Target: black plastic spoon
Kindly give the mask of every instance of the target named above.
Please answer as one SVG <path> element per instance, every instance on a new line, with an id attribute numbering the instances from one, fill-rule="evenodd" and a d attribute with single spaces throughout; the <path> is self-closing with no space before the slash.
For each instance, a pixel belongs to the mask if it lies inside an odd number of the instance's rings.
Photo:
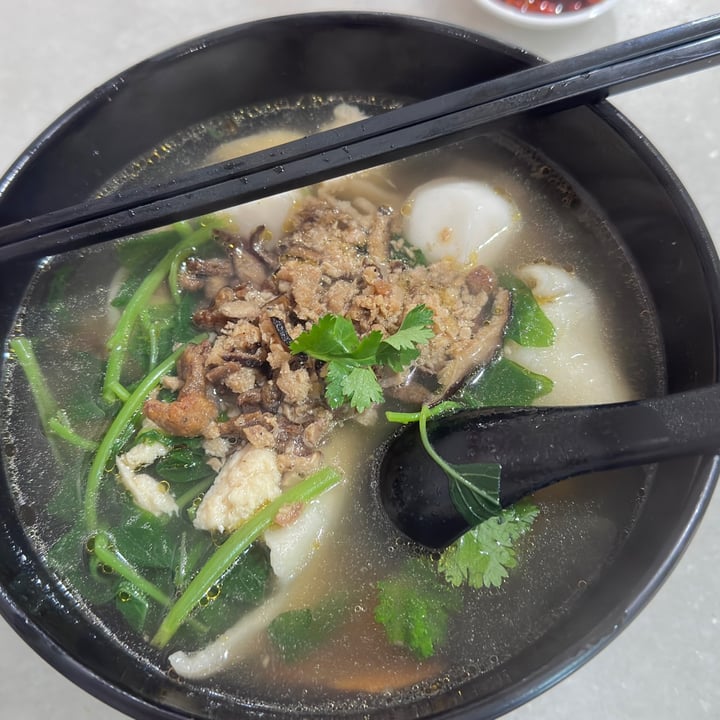
<path id="1" fill-rule="evenodd" d="M 493 462 L 501 464 L 500 502 L 503 508 L 538 490 L 570 477 L 601 470 L 650 463 L 678 456 L 718 452 L 720 448 L 720 384 L 654 399 L 616 404 L 568 407 L 494 408 L 458 412 L 428 423 L 428 436 L 435 450 L 449 463 L 472 463 Z M 446 547 L 470 527 L 454 505 L 450 495 L 448 478 L 437 464 L 431 460 L 422 444 L 417 425 L 404 426 L 391 440 L 379 468 L 378 487 L 381 502 L 389 518 L 403 534 L 427 547 L 438 549 Z"/>

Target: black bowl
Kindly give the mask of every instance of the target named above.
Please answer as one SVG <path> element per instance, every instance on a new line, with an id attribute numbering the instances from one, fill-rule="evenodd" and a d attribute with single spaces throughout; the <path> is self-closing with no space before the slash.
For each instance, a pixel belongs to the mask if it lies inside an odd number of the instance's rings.
<path id="1" fill-rule="evenodd" d="M 81 101 L 38 138 L 0 182 L 0 225 L 87 199 L 128 163 L 179 130 L 229 110 L 301 94 L 380 94 L 421 99 L 537 63 L 527 54 L 455 27 L 388 15 L 322 14 L 267 20 L 221 31 L 171 50 L 128 70 Z M 720 271 L 711 240 L 679 181 L 641 134 L 609 104 L 603 102 L 554 114 L 538 113 L 511 121 L 503 128 L 534 148 L 588 193 L 623 240 L 643 275 L 655 306 L 667 363 L 667 388 L 671 393 L 702 386 L 718 380 L 718 330 Z M 657 466 L 642 510 L 631 532 L 599 571 L 597 579 L 541 636 L 516 655 L 464 682 L 463 687 L 393 708 L 356 709 L 349 717 L 495 717 L 526 701 L 572 672 L 611 640 L 644 605 L 678 559 L 709 500 L 717 475 L 715 457 L 693 457 Z M 100 699 L 137 718 L 226 718 L 242 716 L 280 717 L 286 713 L 190 683 L 180 682 L 126 650 L 88 618 L 41 563 L 23 527 L 7 482 L 0 484 L 0 611 L 24 639 L 58 670 Z M 6 337 L 35 264 L 18 262 L 0 267 L 0 332 Z"/>

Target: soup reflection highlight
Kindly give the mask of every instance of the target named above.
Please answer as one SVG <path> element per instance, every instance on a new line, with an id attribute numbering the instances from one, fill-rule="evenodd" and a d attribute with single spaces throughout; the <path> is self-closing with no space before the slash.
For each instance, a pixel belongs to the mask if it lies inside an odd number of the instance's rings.
<path id="1" fill-rule="evenodd" d="M 502 468 L 487 466 L 483 476 L 459 470 L 469 485 L 458 511 L 473 517 L 475 526 L 443 553 L 432 553 L 400 537 L 383 516 L 375 497 L 373 470 L 394 423 L 458 407 L 615 402 L 656 393 L 663 371 L 652 307 L 625 251 L 590 200 L 540 157 L 501 133 L 466 144 L 369 170 L 44 263 L 28 292 L 5 369 L 5 463 L 28 531 L 50 567 L 98 624 L 158 667 L 171 668 L 180 683 L 202 683 L 274 706 L 302 702 L 311 708 L 385 707 L 410 694 L 433 695 L 498 666 L 542 635 L 596 579 L 635 521 L 650 474 L 646 468 L 608 473 L 600 480 L 569 481 L 497 514 L 492 489 Z M 172 173 L 179 164 L 215 161 L 350 119 L 373 108 L 317 98 L 310 102 L 224 116 L 179 136 L 120 175 L 108 188 Z"/>

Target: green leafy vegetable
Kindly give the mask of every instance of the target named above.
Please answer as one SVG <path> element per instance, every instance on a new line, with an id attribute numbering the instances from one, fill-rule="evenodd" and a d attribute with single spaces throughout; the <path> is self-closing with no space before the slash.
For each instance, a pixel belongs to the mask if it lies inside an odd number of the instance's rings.
<path id="1" fill-rule="evenodd" d="M 106 402 L 112 402 L 118 398 L 125 401 L 127 393 L 120 382 L 124 364 L 129 351 L 132 334 L 141 315 L 152 305 L 151 299 L 168 275 L 177 256 L 186 252 L 188 248 L 197 247 L 209 241 L 212 237 L 213 223 L 201 223 L 199 228 L 195 229 L 187 223 L 181 223 L 176 226 L 175 243 L 164 254 L 150 273 L 146 274 L 137 288 L 125 304 L 122 314 L 112 334 L 105 343 L 108 354 L 103 390 L 103 397 Z"/>
<path id="2" fill-rule="evenodd" d="M 361 339 L 358 335 L 351 321 L 341 316 L 330 314 L 323 316 L 308 330 L 291 343 L 290 348 L 294 354 L 304 353 L 318 360 L 328 363 L 326 398 L 331 408 L 335 409 L 346 403 L 359 412 L 384 399 L 382 390 L 372 366 L 386 366 L 397 372 L 417 358 L 419 354 L 417 346 L 426 342 L 433 336 L 432 323 L 432 310 L 421 304 L 408 312 L 397 332 L 384 338 L 379 331 L 371 332 Z"/>
<path id="3" fill-rule="evenodd" d="M 34 399 L 43 428 L 49 436 L 56 436 L 85 451 L 91 451 L 97 448 L 96 443 L 81 436 L 72 429 L 66 413 L 59 406 L 49 387 L 36 357 L 31 340 L 23 336 L 17 336 L 10 341 L 9 346 L 24 372 Z"/>
<path id="4" fill-rule="evenodd" d="M 228 607 L 238 614 L 249 607 L 256 605 L 265 597 L 271 575 L 271 569 L 268 549 L 256 542 L 248 548 L 228 571 L 212 585 L 198 603 L 198 609 L 194 616 L 207 630 L 202 634 L 223 632 L 227 627 L 227 619 Z"/>
<path id="5" fill-rule="evenodd" d="M 196 533 L 190 533 L 186 531 L 181 532 L 174 560 L 173 577 L 173 583 L 178 592 L 183 592 L 201 560 L 207 551 L 206 537 L 198 538 Z"/>
<path id="6" fill-rule="evenodd" d="M 425 266 L 429 264 L 427 259 L 422 250 L 412 244 L 403 236 L 399 234 L 393 234 L 390 241 L 390 258 L 393 260 L 399 260 L 408 266 L 413 267 L 420 265 Z"/>
<path id="7" fill-rule="evenodd" d="M 195 576 L 172 606 L 161 624 L 152 641 L 157 647 L 164 647 L 172 638 L 180 627 L 211 589 L 235 563 L 238 559 L 264 530 L 270 525 L 282 506 L 296 502 L 308 502 L 337 484 L 341 478 L 340 474 L 332 468 L 324 468 L 302 480 L 282 493 L 279 497 L 264 506 L 228 537 L 215 551 Z"/>
<path id="8" fill-rule="evenodd" d="M 148 597 L 138 589 L 135 585 L 130 582 L 124 580 L 119 583 L 115 596 L 115 606 L 125 619 L 129 626 L 137 632 L 142 632 L 146 622 L 150 605 Z"/>
<path id="9" fill-rule="evenodd" d="M 168 532 L 168 522 L 163 518 L 157 517 L 132 505 L 128 507 L 122 522 L 112 533 L 115 548 L 120 555 L 130 561 L 134 565 L 141 568 L 168 568 L 172 566 L 175 555 L 174 543 Z"/>
<path id="10" fill-rule="evenodd" d="M 547 394 L 552 390 L 554 383 L 550 378 L 533 372 L 506 358 L 502 357 L 484 369 L 479 375 L 460 389 L 452 399 L 466 408 L 495 407 L 520 407 L 532 405 L 537 399 Z"/>
<path id="11" fill-rule="evenodd" d="M 495 463 L 452 464 L 443 459 L 435 450 L 430 442 L 427 432 L 428 407 L 424 405 L 419 414 L 419 431 L 423 445 L 430 456 L 443 470 L 448 477 L 451 498 L 457 510 L 471 526 L 477 525 L 500 512 L 499 489 L 501 466 Z"/>
<path id="12" fill-rule="evenodd" d="M 441 581 L 431 561 L 423 557 L 417 557 L 409 560 L 399 575 L 378 582 L 379 601 L 375 611 L 375 620 L 384 626 L 389 642 L 409 649 L 421 660 L 433 655 L 446 639 L 450 616 L 462 608 L 462 596 L 445 583 Z"/>
<path id="13" fill-rule="evenodd" d="M 186 223 L 179 223 L 171 228 L 134 236 L 127 238 L 115 245 L 114 250 L 121 265 L 127 270 L 129 275 L 142 277 L 147 274 L 147 269 L 159 263 L 165 254 L 176 245 L 180 238 L 188 235 L 192 227 Z"/>
<path id="14" fill-rule="evenodd" d="M 548 347 L 553 345 L 555 338 L 555 329 L 552 323 L 544 313 L 529 287 L 518 278 L 511 274 L 507 273 L 500 277 L 501 285 L 512 292 L 512 315 L 505 334 L 506 339 L 511 339 L 523 346 L 538 347 Z"/>
<path id="15" fill-rule="evenodd" d="M 345 619 L 347 615 L 347 598 L 343 595 L 325 601 L 316 607 L 292 610 L 282 613 L 271 622 L 267 631 L 271 642 L 285 662 L 292 663 L 305 657 L 329 638 L 329 637 Z"/>
<path id="16" fill-rule="evenodd" d="M 530 528 L 538 514 L 538 508 L 528 500 L 523 500 L 504 510 L 499 516 L 491 518 L 472 528 L 464 534 L 443 552 L 438 563 L 438 569 L 452 586 L 468 585 L 473 588 L 490 587 L 499 587 L 508 574 L 508 569 L 515 567 L 517 563 L 516 551 L 512 544 Z"/>
<path id="17" fill-rule="evenodd" d="M 116 593 L 117 579 L 107 574 L 88 573 L 91 559 L 88 555 L 88 534 L 83 521 L 77 523 L 55 542 L 48 552 L 47 557 L 49 565 L 78 591 L 87 602 L 98 605 L 112 601 Z"/>
<path id="18" fill-rule="evenodd" d="M 207 458 L 202 443 L 202 438 L 173 438 L 170 452 L 156 461 L 153 467 L 153 474 L 172 483 L 185 483 L 196 482 L 216 473 L 207 463 Z"/>
<path id="19" fill-rule="evenodd" d="M 122 446 L 136 430 L 134 420 L 141 411 L 142 406 L 152 390 L 160 383 L 161 378 L 174 368 L 177 360 L 184 351 L 186 346 L 180 346 L 162 362 L 157 365 L 137 386 L 133 392 L 124 402 L 101 441 L 92 462 L 86 481 L 84 504 L 84 514 L 88 530 L 93 531 L 98 528 L 98 513 L 97 508 L 99 487 L 106 472 L 107 467 L 113 457 L 118 454 Z M 207 336 L 203 334 L 193 338 L 193 342 L 200 342 Z"/>
<path id="20" fill-rule="evenodd" d="M 108 533 L 103 531 L 91 537 L 88 543 L 88 548 L 97 561 L 109 572 L 113 572 L 129 582 L 141 592 L 162 605 L 167 606 L 171 601 L 169 596 L 154 583 L 142 575 L 140 569 L 136 567 L 127 559 L 120 555 L 113 542 L 112 538 Z"/>
<path id="21" fill-rule="evenodd" d="M 160 358 L 165 356 L 171 352 L 175 343 L 186 341 L 196 333 L 191 319 L 198 299 L 191 293 L 181 294 L 177 302 L 167 302 L 150 305 L 143 310 L 128 342 L 128 355 L 134 358 L 138 365 L 146 371 L 157 363 Z"/>

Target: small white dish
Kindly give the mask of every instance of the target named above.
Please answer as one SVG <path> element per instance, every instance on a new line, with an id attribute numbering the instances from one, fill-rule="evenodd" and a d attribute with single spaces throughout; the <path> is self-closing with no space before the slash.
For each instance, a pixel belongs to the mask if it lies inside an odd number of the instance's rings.
<path id="1" fill-rule="evenodd" d="M 527 27 L 553 29 L 575 25 L 594 19 L 607 11 L 616 4 L 618 0 L 475 0 L 478 4 L 494 15 L 514 24 Z"/>

